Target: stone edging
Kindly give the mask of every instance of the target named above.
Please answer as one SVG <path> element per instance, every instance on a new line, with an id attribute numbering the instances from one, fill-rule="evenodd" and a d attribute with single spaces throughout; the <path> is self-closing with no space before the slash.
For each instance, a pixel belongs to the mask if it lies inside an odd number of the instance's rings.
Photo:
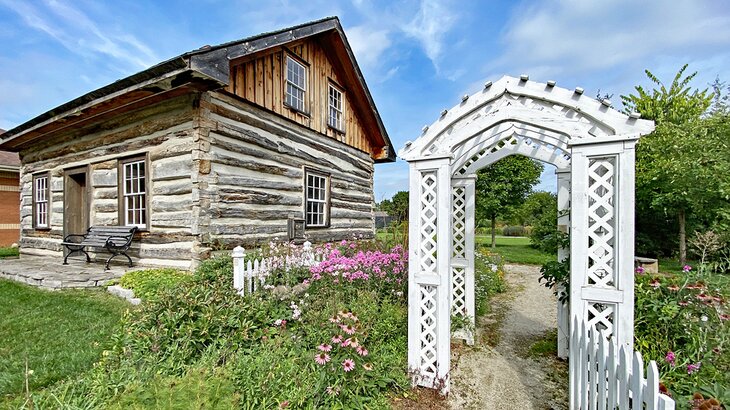
<path id="1" fill-rule="evenodd" d="M 107 291 L 112 294 L 126 300 L 133 305 L 138 305 L 141 303 L 141 299 L 134 296 L 134 290 L 124 288 L 118 285 L 107 286 Z"/>

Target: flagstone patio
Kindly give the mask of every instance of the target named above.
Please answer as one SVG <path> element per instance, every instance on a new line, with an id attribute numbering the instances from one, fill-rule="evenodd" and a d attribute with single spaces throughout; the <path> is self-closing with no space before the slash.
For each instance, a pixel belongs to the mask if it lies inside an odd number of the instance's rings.
<path id="1" fill-rule="evenodd" d="M 67 288 L 84 288 L 105 286 L 108 281 L 122 276 L 125 272 L 141 268 L 136 266 L 131 268 L 125 265 L 112 265 L 111 270 L 105 271 L 103 262 L 95 262 L 87 263 L 82 260 L 70 260 L 68 265 L 62 265 L 62 259 L 46 256 L 21 255 L 20 258 L 0 260 L 0 278 L 12 280 L 51 290 Z"/>

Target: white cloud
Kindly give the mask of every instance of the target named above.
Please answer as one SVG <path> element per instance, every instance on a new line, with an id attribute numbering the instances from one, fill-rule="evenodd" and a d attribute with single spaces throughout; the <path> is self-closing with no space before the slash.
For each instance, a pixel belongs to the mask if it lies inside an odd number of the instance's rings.
<path id="1" fill-rule="evenodd" d="M 36 7 L 29 3 L 18 2 L 10 0 L 0 0 L 0 3 L 17 13 L 27 25 L 48 35 L 60 43 L 69 50 L 83 56 L 97 55 L 101 54 L 114 58 L 120 63 L 138 68 L 145 68 L 158 62 L 159 59 L 152 50 L 132 35 L 127 33 L 116 33 L 109 29 L 102 30 L 88 15 L 66 3 L 56 0 L 47 0 L 43 6 Z"/>
<path id="2" fill-rule="evenodd" d="M 457 16 L 449 6 L 445 2 L 438 0 L 421 0 L 419 9 L 415 17 L 408 23 L 401 27 L 404 33 L 418 41 L 427 56 L 432 62 L 437 71 L 440 71 L 439 62 L 443 50 L 445 37 L 457 21 Z"/>
<path id="3" fill-rule="evenodd" d="M 495 66 L 518 63 L 530 66 L 536 65 L 569 67 L 571 71 L 608 68 L 631 62 L 649 55 L 698 48 L 721 47 L 730 45 L 730 15 L 718 13 L 723 6 L 719 3 L 677 0 L 670 3 L 660 0 L 642 1 L 624 0 L 589 2 L 577 0 L 557 0 L 538 3 L 532 6 L 517 9 L 503 34 L 505 53 Z"/>
<path id="4" fill-rule="evenodd" d="M 374 69 L 382 62 L 381 58 L 384 52 L 391 46 L 391 42 L 388 30 L 382 29 L 374 29 L 369 25 L 360 25 L 346 29 L 347 37 L 359 64 L 365 69 Z"/>

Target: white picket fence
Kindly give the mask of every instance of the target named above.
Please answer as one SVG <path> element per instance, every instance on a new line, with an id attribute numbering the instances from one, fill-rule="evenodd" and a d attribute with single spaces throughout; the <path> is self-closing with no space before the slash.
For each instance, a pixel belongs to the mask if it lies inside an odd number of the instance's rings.
<path id="1" fill-rule="evenodd" d="M 672 410 L 676 407 L 674 400 L 659 392 L 659 374 L 656 362 L 650 360 L 645 378 L 644 373 L 645 369 L 641 354 L 624 347 L 617 349 L 615 341 L 608 340 L 605 335 L 592 327 L 588 328 L 585 321 L 574 318 L 571 328 L 570 353 L 570 406 L 571 410 L 621 409 Z"/>
<path id="2" fill-rule="evenodd" d="M 240 295 L 244 295 L 251 294 L 263 286 L 271 268 L 279 266 L 292 267 L 311 266 L 322 260 L 322 255 L 316 254 L 315 253 L 311 243 L 307 241 L 302 246 L 300 254 L 296 255 L 286 255 L 279 257 L 252 259 L 246 260 L 246 253 L 244 248 L 240 246 L 234 248 L 232 253 L 233 263 L 233 285 Z"/>

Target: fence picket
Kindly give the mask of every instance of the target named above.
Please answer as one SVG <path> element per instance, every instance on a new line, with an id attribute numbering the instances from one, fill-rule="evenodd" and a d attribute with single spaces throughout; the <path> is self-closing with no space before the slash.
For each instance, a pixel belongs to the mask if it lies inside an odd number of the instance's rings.
<path id="1" fill-rule="evenodd" d="M 580 372 L 582 384 L 580 408 L 583 409 L 588 409 L 589 383 L 589 370 L 588 349 L 589 345 L 588 336 L 588 329 L 583 321 L 581 336 L 580 347 L 579 351 L 580 357 Z"/>
<path id="2" fill-rule="evenodd" d="M 652 361 L 649 364 L 647 371 L 647 383 L 643 395 L 643 399 L 646 406 L 646 410 L 658 410 L 659 404 L 659 374 L 656 362 Z"/>
<path id="3" fill-rule="evenodd" d="M 598 341 L 599 335 L 594 326 L 591 326 L 589 334 L 589 364 L 590 368 L 589 381 L 589 409 L 597 409 L 598 391 L 598 364 L 599 360 L 597 356 L 598 352 Z"/>
<path id="4" fill-rule="evenodd" d="M 580 404 L 579 399 L 581 392 L 582 380 L 580 376 L 580 371 L 579 360 L 569 360 L 569 399 L 570 397 L 571 408 L 578 409 Z M 580 348 L 579 338 L 577 335 L 581 333 L 581 327 L 584 322 L 578 320 L 577 315 L 573 319 L 572 326 L 570 326 L 570 343 L 569 352 L 579 352 Z M 577 358 L 581 356 L 576 353 Z"/>
<path id="5" fill-rule="evenodd" d="M 607 351 L 607 340 L 604 334 L 601 332 L 599 340 L 597 362 L 598 367 L 597 382 L 597 404 L 596 409 L 601 410 L 605 410 L 607 405 L 607 399 L 606 395 L 608 387 L 606 373 Z"/>
<path id="6" fill-rule="evenodd" d="M 645 369 L 640 352 L 635 352 L 626 346 L 617 346 L 615 340 L 610 339 L 602 332 L 598 332 L 593 326 L 587 327 L 586 320 L 575 315 L 570 332 L 570 360 L 569 364 L 570 400 L 570 410 L 612 410 L 616 409 L 625 410 L 633 409 L 640 410 L 674 410 L 675 402 L 669 397 L 659 392 L 659 374 L 656 362 L 650 361 Z M 644 375 L 646 370 L 647 375 L 645 380 Z"/>
<path id="7" fill-rule="evenodd" d="M 644 373 L 642 356 L 640 352 L 634 352 L 633 356 L 631 376 L 630 378 L 631 398 L 632 399 L 631 404 L 632 408 L 642 409 L 641 404 L 643 400 L 643 395 Z"/>
<path id="8" fill-rule="evenodd" d="M 630 368 L 631 370 L 629 355 L 625 346 L 621 346 L 619 353 L 619 390 L 618 394 L 619 402 L 619 410 L 629 410 L 629 392 Z"/>
<path id="9" fill-rule="evenodd" d="M 608 342 L 607 373 L 607 382 L 608 384 L 607 388 L 608 392 L 607 399 L 607 409 L 612 410 L 617 406 L 617 399 L 618 385 L 619 381 L 617 375 L 617 354 L 615 344 Z"/>

